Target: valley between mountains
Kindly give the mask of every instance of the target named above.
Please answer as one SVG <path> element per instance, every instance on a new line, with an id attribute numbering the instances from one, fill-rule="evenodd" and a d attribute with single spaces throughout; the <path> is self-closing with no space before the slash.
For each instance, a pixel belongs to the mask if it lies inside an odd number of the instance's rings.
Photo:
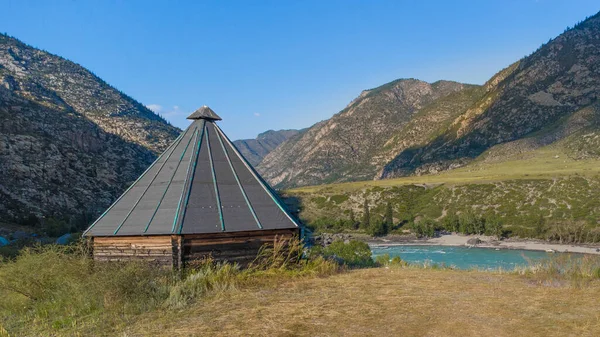
<path id="1" fill-rule="evenodd" d="M 401 79 L 364 91 L 337 114 L 302 130 L 267 131 L 256 138 L 236 141 L 235 145 L 270 183 L 300 203 L 301 217 L 309 223 L 319 219 L 344 218 L 363 213 L 365 201 L 381 217 L 391 202 L 395 227 L 424 218 L 440 221 L 449 215 L 471 213 L 480 217 L 501 217 L 516 235 L 534 236 L 532 227 L 542 219 L 548 223 L 583 222 L 595 228 L 600 214 L 597 192 L 600 149 L 600 14 L 595 14 L 544 44 L 536 51 L 501 70 L 481 86 L 444 80 L 430 83 L 416 79 Z M 0 222 L 39 228 L 51 234 L 81 230 L 116 199 L 181 131 L 137 101 L 114 88 L 81 66 L 60 57 L 27 45 L 12 37 L 0 35 L 0 168 Z"/>

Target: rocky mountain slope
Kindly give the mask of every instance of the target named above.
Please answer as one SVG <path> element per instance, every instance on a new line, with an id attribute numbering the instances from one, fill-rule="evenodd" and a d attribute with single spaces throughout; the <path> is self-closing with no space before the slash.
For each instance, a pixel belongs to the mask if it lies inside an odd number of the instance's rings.
<path id="1" fill-rule="evenodd" d="M 516 146 L 524 142 L 510 143 L 525 138 L 530 138 L 528 143 L 534 147 L 545 146 L 569 136 L 573 136 L 570 142 L 586 148 L 592 147 L 598 133 L 598 118 L 597 101 L 600 94 L 600 12 L 550 41 L 532 54 L 504 70 L 486 84 L 486 93 L 473 107 L 455 119 L 445 131 L 425 145 L 404 150 L 383 169 L 380 176 L 386 178 L 411 174 L 433 173 L 466 164 L 497 144 L 503 144 L 504 151 L 516 147 L 515 151 L 523 151 Z M 584 139 L 576 139 L 578 132 L 583 132 Z M 532 136 L 538 141 L 531 144 Z"/>
<path id="2" fill-rule="evenodd" d="M 265 156 L 286 140 L 302 132 L 303 130 L 269 130 L 260 134 L 254 139 L 249 139 L 237 140 L 233 142 L 236 147 L 253 166 L 257 166 Z"/>
<path id="3" fill-rule="evenodd" d="M 45 217 L 73 223 L 87 222 L 112 202 L 175 138 L 180 131 L 133 99 L 118 91 L 84 68 L 65 59 L 34 48 L 6 35 L 0 35 L 0 147 L 0 221 L 38 223 Z"/>
<path id="4" fill-rule="evenodd" d="M 328 120 L 316 124 L 300 135 L 291 138 L 266 156 L 258 167 L 259 171 L 273 184 L 279 187 L 284 187 L 366 179 L 371 179 L 385 163 L 386 153 L 382 149 L 393 151 L 394 146 L 387 146 L 391 136 L 410 124 L 416 116 L 422 117 L 417 112 L 438 100 L 466 90 L 475 90 L 476 86 L 447 81 L 439 81 L 432 84 L 414 79 L 400 79 L 371 90 L 364 91 L 343 110 Z M 421 118 L 421 123 L 441 123 L 453 115 L 454 109 L 444 108 L 454 104 L 454 100 L 446 106 L 432 110 L 432 116 Z M 470 102 L 472 99 L 462 97 L 463 101 Z M 425 125 L 432 133 L 435 128 Z M 456 104 L 462 106 L 465 102 Z M 426 132 L 420 132 L 419 137 Z"/>
<path id="5" fill-rule="evenodd" d="M 125 140 L 141 145 L 157 153 L 162 152 L 178 134 L 180 130 L 170 125 L 163 119 L 135 100 L 112 87 L 89 71 L 79 65 L 60 57 L 32 47 L 6 35 L 0 34 L 0 77 L 2 85 L 9 90 L 17 92 L 21 95 L 37 101 L 59 100 L 92 121 L 105 131 L 119 136 Z"/>

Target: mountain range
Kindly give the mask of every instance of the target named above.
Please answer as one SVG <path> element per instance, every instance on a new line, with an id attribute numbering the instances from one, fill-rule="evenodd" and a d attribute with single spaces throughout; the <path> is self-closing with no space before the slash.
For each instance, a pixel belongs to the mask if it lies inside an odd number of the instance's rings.
<path id="1" fill-rule="evenodd" d="M 364 91 L 337 114 L 306 129 L 268 131 L 253 139 L 236 141 L 235 145 L 270 183 L 279 188 L 437 173 L 478 162 L 501 162 L 549 145 L 561 146 L 572 159 L 600 158 L 600 12 L 544 44 L 536 51 L 502 70 L 482 85 L 443 81 L 429 83 L 416 79 L 401 79 Z M 68 60 L 25 44 L 7 35 L 0 35 L 0 170 L 0 222 L 12 222 L 35 225 L 47 218 L 58 219 L 75 227 L 82 227 L 114 201 L 177 136 L 181 131 L 132 98 L 114 88 L 85 68 Z"/>
<path id="2" fill-rule="evenodd" d="M 283 188 L 339 182 L 388 178 L 435 173 L 467 165 L 474 160 L 499 153 L 504 157 L 559 142 L 570 149 L 570 155 L 576 157 L 598 156 L 600 114 L 597 101 L 600 93 L 600 13 L 586 19 L 540 47 L 537 51 L 502 70 L 481 86 L 444 81 L 429 83 L 413 79 L 400 79 L 374 89 L 364 91 L 344 109 L 329 119 L 315 124 L 300 135 L 289 139 L 265 156 L 257 169 L 276 187 Z"/>
<path id="3" fill-rule="evenodd" d="M 343 110 L 329 119 L 316 124 L 297 137 L 292 137 L 267 155 L 258 167 L 261 174 L 273 184 L 279 187 L 310 185 L 346 181 L 372 179 L 380 168 L 386 161 L 386 151 L 394 151 L 389 144 L 391 136 L 415 124 L 422 125 L 431 118 L 438 119 L 443 115 L 452 115 L 455 110 L 445 105 L 434 112 L 439 115 L 419 114 L 420 111 L 447 97 L 455 98 L 449 105 L 464 105 L 465 100 L 469 102 L 470 96 L 463 93 L 478 93 L 478 86 L 469 85 L 447 81 L 439 81 L 432 84 L 414 79 L 401 79 L 374 89 L 364 91 Z M 423 131 L 419 131 L 415 137 L 421 137 Z"/>

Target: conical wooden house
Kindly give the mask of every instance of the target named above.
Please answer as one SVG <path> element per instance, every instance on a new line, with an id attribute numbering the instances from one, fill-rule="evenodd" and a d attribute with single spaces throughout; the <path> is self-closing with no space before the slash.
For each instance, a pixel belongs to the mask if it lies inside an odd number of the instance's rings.
<path id="1" fill-rule="evenodd" d="M 300 224 L 273 190 L 250 165 L 216 124 L 221 118 L 205 105 L 187 117 L 193 122 L 173 143 L 86 231 L 83 235 L 90 238 L 94 259 L 108 261 L 139 259 L 156 261 L 162 264 L 178 267 L 185 262 L 210 256 L 217 260 L 226 260 L 244 264 L 255 258 L 260 247 L 264 244 L 272 243 L 276 237 L 290 237 L 300 234 Z"/>

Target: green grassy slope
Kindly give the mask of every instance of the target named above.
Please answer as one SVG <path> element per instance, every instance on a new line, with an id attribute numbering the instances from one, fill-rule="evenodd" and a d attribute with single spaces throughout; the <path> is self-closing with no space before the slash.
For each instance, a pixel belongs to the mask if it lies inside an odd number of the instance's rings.
<path id="1" fill-rule="evenodd" d="M 469 213 L 477 217 L 500 219 L 506 230 L 517 236 L 547 238 L 554 228 L 562 228 L 579 224 L 591 233 L 587 240 L 592 240 L 600 225 L 600 160 L 592 156 L 573 156 L 572 146 L 579 146 L 584 154 L 594 149 L 593 144 L 597 139 L 594 134 L 588 137 L 591 141 L 584 146 L 580 143 L 582 129 L 559 142 L 533 150 L 501 156 L 502 150 L 493 148 L 479 160 L 461 168 L 435 175 L 415 176 L 375 181 L 367 181 L 306 187 L 288 190 L 285 194 L 299 198 L 301 202 L 301 217 L 310 224 L 316 221 L 349 219 L 351 209 L 359 221 L 365 198 L 368 202 L 373 217 L 383 217 L 388 203 L 392 205 L 396 227 L 428 218 L 443 222 L 445 217 Z M 498 153 L 499 161 L 493 153 Z"/>

